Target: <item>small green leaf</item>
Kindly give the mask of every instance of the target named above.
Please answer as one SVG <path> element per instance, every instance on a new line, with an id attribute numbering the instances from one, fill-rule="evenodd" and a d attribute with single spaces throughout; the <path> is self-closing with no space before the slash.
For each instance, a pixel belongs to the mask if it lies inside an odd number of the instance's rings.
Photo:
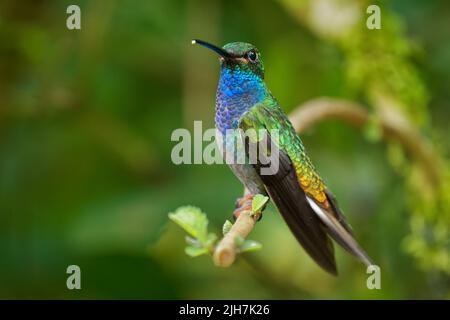
<path id="1" fill-rule="evenodd" d="M 247 252 L 256 251 L 262 249 L 262 244 L 256 241 L 252 240 L 245 240 L 243 244 L 239 247 L 241 253 L 243 252 Z"/>
<path id="2" fill-rule="evenodd" d="M 188 256 L 193 257 L 197 257 L 208 253 L 209 252 L 207 248 L 200 247 L 202 248 L 192 246 L 188 246 L 185 248 L 185 252 Z"/>
<path id="3" fill-rule="evenodd" d="M 185 239 L 187 244 L 195 247 L 202 247 L 202 244 L 196 239 L 189 236 L 186 236 Z"/>
<path id="4" fill-rule="evenodd" d="M 260 194 L 256 194 L 252 201 L 252 209 L 253 213 L 257 213 L 261 211 L 261 210 L 268 201 L 269 199 L 269 197 Z"/>
<path id="5" fill-rule="evenodd" d="M 198 208 L 191 206 L 185 206 L 179 208 L 173 213 L 169 213 L 169 218 L 180 226 L 191 236 L 199 240 L 202 244 L 206 243 L 208 235 L 207 232 L 208 221 L 206 215 Z"/>
<path id="6" fill-rule="evenodd" d="M 240 236 L 237 236 L 235 239 L 235 243 L 237 247 L 241 247 L 245 242 L 245 239 Z"/>
<path id="7" fill-rule="evenodd" d="M 226 220 L 222 228 L 222 231 L 223 235 L 226 235 L 230 230 L 233 225 L 229 220 Z"/>
<path id="8" fill-rule="evenodd" d="M 213 233 L 209 233 L 207 239 L 208 240 L 204 243 L 204 247 L 206 247 L 208 249 L 212 248 L 214 244 L 217 239 L 217 235 Z"/>

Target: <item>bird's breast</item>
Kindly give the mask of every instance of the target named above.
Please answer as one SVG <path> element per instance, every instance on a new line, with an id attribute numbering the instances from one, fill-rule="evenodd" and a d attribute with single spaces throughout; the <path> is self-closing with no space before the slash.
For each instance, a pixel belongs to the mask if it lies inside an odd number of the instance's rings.
<path id="1" fill-rule="evenodd" d="M 221 72 L 216 98 L 216 116 L 215 118 L 216 126 L 222 133 L 229 129 L 236 129 L 242 115 L 254 105 L 262 100 L 266 93 L 266 88 L 264 82 L 256 75 L 240 71 L 226 69 Z"/>

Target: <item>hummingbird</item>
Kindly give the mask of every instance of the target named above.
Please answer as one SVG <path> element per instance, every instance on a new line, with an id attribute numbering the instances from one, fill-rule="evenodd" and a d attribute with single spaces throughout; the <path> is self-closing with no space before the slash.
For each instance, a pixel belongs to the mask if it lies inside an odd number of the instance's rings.
<path id="1" fill-rule="evenodd" d="M 355 239 L 352 231 L 337 203 L 336 199 L 319 175 L 307 154 L 301 139 L 276 99 L 266 85 L 264 78 L 264 66 L 258 49 L 251 44 L 242 42 L 233 42 L 220 47 L 201 40 L 192 40 L 192 44 L 197 44 L 212 50 L 219 55 L 220 67 L 220 76 L 216 96 L 215 109 L 215 125 L 221 137 L 231 130 L 238 135 L 238 129 L 266 130 L 273 145 L 277 148 L 279 165 L 277 170 L 271 174 L 261 174 L 261 163 L 229 163 L 230 168 L 248 191 L 244 198 L 251 199 L 258 194 L 269 196 L 281 214 L 294 236 L 309 255 L 321 268 L 333 275 L 337 275 L 337 270 L 332 239 L 352 255 L 368 266 L 374 264 Z M 228 142 L 218 144 L 224 157 L 234 151 Z M 272 139 L 270 135 L 271 130 L 277 130 L 278 137 Z M 235 218 L 239 213 L 239 208 L 234 212 Z"/>

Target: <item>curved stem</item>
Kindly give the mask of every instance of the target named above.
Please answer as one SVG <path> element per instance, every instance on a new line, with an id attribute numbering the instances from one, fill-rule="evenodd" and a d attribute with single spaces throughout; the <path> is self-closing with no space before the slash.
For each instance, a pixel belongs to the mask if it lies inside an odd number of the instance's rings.
<path id="1" fill-rule="evenodd" d="M 400 113 L 393 108 L 384 108 L 386 111 L 379 115 L 380 124 L 384 137 L 397 140 L 421 165 L 425 173 L 425 177 L 430 183 L 431 187 L 437 187 L 440 182 L 440 165 L 431 145 L 409 121 Z M 331 119 L 341 120 L 355 127 L 360 128 L 367 124 L 370 120 L 371 116 L 367 109 L 360 105 L 346 100 L 326 98 L 318 98 L 307 102 L 298 107 L 291 113 L 289 117 L 297 132 L 301 132 L 321 121 Z"/>

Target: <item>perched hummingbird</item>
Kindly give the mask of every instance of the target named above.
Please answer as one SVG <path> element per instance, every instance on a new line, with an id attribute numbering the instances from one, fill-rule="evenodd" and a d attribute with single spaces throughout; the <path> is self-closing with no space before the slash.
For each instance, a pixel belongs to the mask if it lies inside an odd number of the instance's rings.
<path id="1" fill-rule="evenodd" d="M 273 175 L 262 175 L 258 165 L 248 163 L 240 164 L 230 164 L 231 169 L 250 193 L 247 197 L 251 198 L 258 194 L 269 195 L 298 241 L 317 264 L 329 273 L 337 275 L 333 244 L 330 237 L 350 253 L 367 265 L 372 265 L 371 260 L 353 237 L 351 228 L 345 219 L 334 197 L 324 183 L 312 164 L 298 135 L 277 101 L 267 87 L 264 80 L 264 69 L 260 54 L 254 46 L 248 43 L 238 42 L 229 43 L 221 48 L 200 40 L 193 40 L 192 43 L 201 45 L 215 51 L 220 57 L 220 77 L 216 97 L 216 107 L 215 124 L 219 132 L 223 135 L 231 129 L 253 129 L 278 130 L 278 137 L 274 141 L 279 153 L 279 169 Z M 229 144 L 218 143 L 224 156 L 235 150 L 229 149 Z"/>

